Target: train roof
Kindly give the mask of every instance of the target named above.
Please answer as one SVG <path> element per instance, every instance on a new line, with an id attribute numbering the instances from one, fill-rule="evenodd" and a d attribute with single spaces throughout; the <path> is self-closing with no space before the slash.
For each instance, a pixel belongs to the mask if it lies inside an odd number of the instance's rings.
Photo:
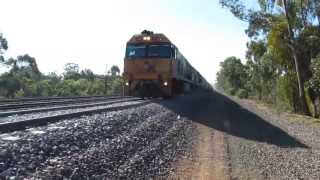
<path id="1" fill-rule="evenodd" d="M 146 44 L 163 43 L 171 43 L 171 42 L 164 34 L 160 33 L 153 33 L 152 31 L 148 31 L 144 30 L 141 34 L 137 34 L 132 36 L 131 39 L 126 43 L 129 44 L 137 44 L 141 43 Z"/>

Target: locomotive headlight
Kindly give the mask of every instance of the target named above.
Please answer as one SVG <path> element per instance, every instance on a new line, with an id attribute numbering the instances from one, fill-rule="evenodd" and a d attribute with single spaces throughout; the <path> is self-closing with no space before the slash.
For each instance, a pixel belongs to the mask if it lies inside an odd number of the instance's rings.
<path id="1" fill-rule="evenodd" d="M 150 41 L 151 39 L 151 37 L 150 36 L 146 36 L 142 38 L 144 39 L 142 40 Z"/>
<path id="2" fill-rule="evenodd" d="M 129 86 L 129 82 L 126 82 L 125 85 L 128 86 Z"/>
<path id="3" fill-rule="evenodd" d="M 168 82 L 166 80 L 163 84 L 164 86 L 168 86 Z"/>

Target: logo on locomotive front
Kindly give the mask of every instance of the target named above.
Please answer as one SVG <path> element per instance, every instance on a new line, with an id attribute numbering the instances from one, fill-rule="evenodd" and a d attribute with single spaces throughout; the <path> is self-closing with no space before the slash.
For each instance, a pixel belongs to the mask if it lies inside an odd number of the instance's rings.
<path id="1" fill-rule="evenodd" d="M 148 72 L 156 72 L 155 65 L 156 64 L 151 64 L 147 61 L 145 61 L 144 64 L 144 69 Z"/>

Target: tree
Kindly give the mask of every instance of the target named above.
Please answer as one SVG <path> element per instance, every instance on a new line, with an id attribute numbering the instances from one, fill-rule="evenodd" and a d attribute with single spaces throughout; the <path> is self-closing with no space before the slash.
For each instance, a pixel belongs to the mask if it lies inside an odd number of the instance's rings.
<path id="1" fill-rule="evenodd" d="M 118 67 L 114 66 L 111 68 L 112 76 L 108 75 L 106 76 L 94 74 L 90 69 L 85 69 L 80 72 L 79 65 L 74 63 L 67 63 L 65 66 L 63 76 L 54 73 L 50 73 L 47 75 L 43 75 L 38 68 L 35 58 L 30 56 L 27 54 L 19 56 L 16 58 L 9 58 L 5 59 L 3 56 L 4 52 L 8 49 L 8 44 L 5 38 L 0 33 L 0 64 L 9 68 L 9 71 L 0 75 L 0 96 L 7 97 L 7 98 L 35 96 L 66 96 L 89 95 L 105 95 L 105 88 L 104 77 L 109 77 L 108 93 L 111 94 L 120 92 L 123 83 L 121 77 L 119 75 L 120 71 Z"/>
<path id="2" fill-rule="evenodd" d="M 311 70 L 313 74 L 312 78 L 308 81 L 308 87 L 310 87 L 309 90 L 310 98 L 313 103 L 314 116 L 315 118 L 319 118 L 320 114 L 320 54 L 319 57 L 313 59 L 311 65 Z"/>
<path id="3" fill-rule="evenodd" d="M 78 80 L 80 77 L 81 76 L 79 72 L 79 65 L 74 63 L 66 63 L 64 69 L 65 72 L 63 73 L 64 77 L 64 79 L 69 79 Z"/>
<path id="4" fill-rule="evenodd" d="M 229 57 L 220 64 L 221 68 L 221 69 L 217 74 L 217 83 L 218 87 L 229 94 L 234 95 L 236 94 L 238 90 L 243 89 L 245 89 L 245 83 L 247 79 L 246 68 L 241 62 L 241 60 L 235 57 Z"/>
<path id="5" fill-rule="evenodd" d="M 292 2 L 286 0 L 282 0 L 282 5 L 285 16 L 287 20 L 288 38 L 288 45 L 291 51 L 293 59 L 294 59 L 295 68 L 297 76 L 299 91 L 299 98 L 301 105 L 301 109 L 304 114 L 309 115 L 310 113 L 308 109 L 305 96 L 304 85 L 305 81 L 302 76 L 301 68 L 300 63 L 301 65 L 300 60 L 298 57 L 296 43 L 296 38 L 294 37 L 293 20 L 294 16 L 291 12 L 291 14 L 289 14 L 291 9 L 288 9 L 291 7 L 292 9 L 293 4 L 289 4 Z M 290 18 L 293 17 L 292 19 Z"/>
<path id="6" fill-rule="evenodd" d="M 20 56 L 17 57 L 17 61 L 20 65 L 20 69 L 24 68 L 27 69 L 29 68 L 32 72 L 38 75 L 41 75 L 41 72 L 40 72 L 36 62 L 36 59 L 35 58 L 28 55 L 28 54 L 24 54 L 26 55 Z"/>
<path id="7" fill-rule="evenodd" d="M 286 67 L 281 70 L 288 68 L 287 71 L 283 71 L 283 73 L 289 73 L 294 72 L 297 78 L 290 78 L 290 80 L 295 80 L 298 86 L 298 92 L 299 98 L 296 103 L 297 103 L 299 107 L 296 111 L 309 115 L 309 111 L 307 107 L 305 91 L 305 82 L 311 78 L 310 63 L 311 59 L 319 52 L 316 45 L 311 45 L 313 48 L 306 48 L 305 43 L 302 42 L 314 41 L 316 32 L 320 30 L 319 8 L 320 4 L 319 0 L 259 0 L 258 3 L 261 7 L 257 10 L 251 9 L 247 9 L 241 0 L 220 0 L 221 5 L 228 8 L 238 18 L 249 23 L 248 29 L 245 31 L 252 40 L 267 40 L 268 42 L 267 51 L 276 55 L 276 61 L 280 62 Z M 318 18 L 318 28 L 315 28 L 315 18 Z M 312 33 L 306 36 L 306 33 L 312 31 Z"/>
<path id="8" fill-rule="evenodd" d="M 3 63 L 4 61 L 4 56 L 3 58 L 4 50 L 5 52 L 8 48 L 8 43 L 6 39 L 5 39 L 1 33 L 0 34 L 0 63 Z"/>
<path id="9" fill-rule="evenodd" d="M 11 98 L 15 97 L 15 93 L 21 89 L 21 85 L 19 81 L 20 80 L 15 77 L 12 77 L 10 74 L 6 73 L 0 77 L 0 92 L 6 97 Z"/>
<path id="10" fill-rule="evenodd" d="M 19 56 L 15 59 L 16 58 L 10 58 L 8 59 L 3 61 L 2 63 L 8 67 L 10 67 L 10 71 L 9 69 L 10 74 L 14 75 L 15 74 L 25 72 L 39 77 L 40 76 L 42 75 L 38 68 L 35 58 L 28 55 L 29 54 L 24 54 L 26 55 Z"/>
<path id="11" fill-rule="evenodd" d="M 120 70 L 118 66 L 114 65 L 113 65 L 110 70 L 112 76 L 116 76 L 120 74 Z"/>
<path id="12" fill-rule="evenodd" d="M 266 52 L 267 51 L 266 44 L 263 40 L 260 40 L 256 41 L 252 41 L 246 44 L 248 49 L 246 53 L 246 58 L 248 59 L 247 63 L 248 69 L 248 78 L 249 82 L 247 84 L 247 88 L 251 90 L 252 94 L 255 95 L 257 94 L 260 101 L 262 98 L 262 92 L 264 85 L 263 81 L 264 79 L 261 72 L 265 68 L 262 68 L 262 58 Z"/>
<path id="13" fill-rule="evenodd" d="M 74 63 L 66 63 L 64 68 L 65 72 L 69 73 L 70 72 L 75 73 L 79 73 L 79 65 Z"/>
<path id="14" fill-rule="evenodd" d="M 56 84 L 60 82 L 62 79 L 62 77 L 55 72 L 52 72 L 48 73 L 48 75 L 44 78 L 49 80 L 51 80 L 49 81 L 53 84 Z"/>
<path id="15" fill-rule="evenodd" d="M 87 79 L 91 81 L 93 81 L 95 77 L 94 73 L 89 69 L 86 69 L 82 70 L 80 74 L 81 74 L 81 78 L 83 78 Z"/>

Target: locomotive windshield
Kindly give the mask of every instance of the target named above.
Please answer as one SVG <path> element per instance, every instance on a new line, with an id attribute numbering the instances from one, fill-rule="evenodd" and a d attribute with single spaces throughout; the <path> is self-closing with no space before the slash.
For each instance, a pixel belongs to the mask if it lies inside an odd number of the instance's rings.
<path id="1" fill-rule="evenodd" d="M 171 46 L 172 45 L 128 45 L 126 51 L 126 57 L 129 58 L 141 58 L 145 57 L 152 58 L 171 58 L 172 52 L 173 52 Z"/>
<path id="2" fill-rule="evenodd" d="M 145 57 L 146 53 L 146 46 L 144 45 L 129 45 L 131 46 L 127 46 L 126 53 L 126 57 L 130 58 L 134 58 Z"/>
<path id="3" fill-rule="evenodd" d="M 150 45 L 148 49 L 148 57 L 153 57 L 170 58 L 171 56 L 171 49 L 170 45 Z"/>

